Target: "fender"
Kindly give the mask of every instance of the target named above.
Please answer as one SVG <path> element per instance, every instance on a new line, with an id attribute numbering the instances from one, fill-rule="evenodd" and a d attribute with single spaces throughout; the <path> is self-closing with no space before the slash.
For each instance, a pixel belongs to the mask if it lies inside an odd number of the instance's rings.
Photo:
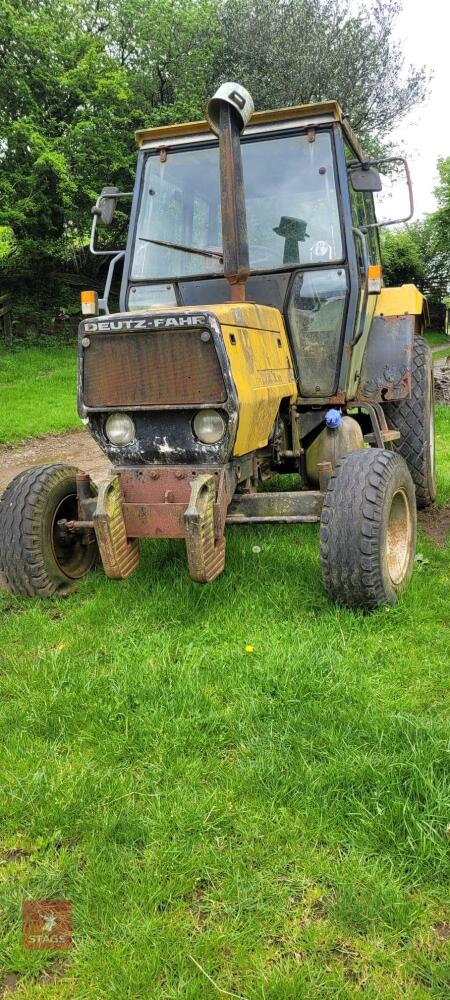
<path id="1" fill-rule="evenodd" d="M 422 333 L 429 321 L 428 304 L 421 292 L 413 285 L 404 285 L 396 288 L 385 288 L 380 291 L 362 363 L 356 399 L 361 402 L 394 401 L 407 397 L 411 390 L 411 369 L 412 347 L 414 335 Z"/>

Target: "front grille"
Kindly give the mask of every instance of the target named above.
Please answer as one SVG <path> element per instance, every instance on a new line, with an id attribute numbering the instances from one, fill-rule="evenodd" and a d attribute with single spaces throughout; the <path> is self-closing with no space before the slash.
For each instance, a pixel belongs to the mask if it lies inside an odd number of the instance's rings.
<path id="1" fill-rule="evenodd" d="M 181 329 L 179 330 L 135 331 L 116 333 L 89 333 L 90 345 L 84 349 L 83 400 L 85 405 L 92 408 L 173 405 L 189 405 L 224 402 L 227 396 L 222 373 L 212 337 L 204 342 L 199 329 Z"/>

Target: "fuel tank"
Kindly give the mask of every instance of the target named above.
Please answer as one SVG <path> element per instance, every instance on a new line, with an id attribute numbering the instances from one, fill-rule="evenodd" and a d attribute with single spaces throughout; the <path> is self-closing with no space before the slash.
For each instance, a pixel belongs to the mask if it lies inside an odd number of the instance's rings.
<path id="1" fill-rule="evenodd" d="M 308 479 L 311 483 L 318 485 L 319 481 L 317 465 L 322 462 L 330 462 L 334 469 L 338 460 L 348 453 L 364 446 L 364 440 L 362 430 L 355 419 L 346 415 L 342 416 L 338 410 L 329 410 L 325 417 L 326 425 L 306 451 L 306 468 Z"/>

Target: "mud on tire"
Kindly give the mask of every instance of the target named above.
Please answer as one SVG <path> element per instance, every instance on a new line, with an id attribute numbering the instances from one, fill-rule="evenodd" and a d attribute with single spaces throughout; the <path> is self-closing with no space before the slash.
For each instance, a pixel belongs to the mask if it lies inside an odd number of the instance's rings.
<path id="1" fill-rule="evenodd" d="M 328 485 L 321 517 L 320 546 L 323 580 L 326 591 L 331 600 L 352 607 L 371 609 L 387 604 L 393 604 L 411 576 L 414 562 L 416 533 L 416 507 L 413 481 L 404 460 L 393 451 L 371 448 L 350 453 L 337 463 Z"/>
<path id="2" fill-rule="evenodd" d="M 416 336 L 413 341 L 411 397 L 396 403 L 387 403 L 384 407 L 388 423 L 401 433 L 401 439 L 394 444 L 395 450 L 405 459 L 415 485 L 417 508 L 424 508 L 432 504 L 436 496 L 435 473 L 434 419 L 434 392 L 432 354 L 428 345 L 422 337 Z"/>
<path id="3" fill-rule="evenodd" d="M 97 557 L 97 546 L 94 538 L 87 546 L 77 534 L 69 538 L 58 531 L 57 520 L 65 518 L 69 520 L 77 517 L 76 478 L 77 469 L 64 465 L 49 465 L 28 469 L 17 476 L 9 485 L 0 499 L 0 585 L 11 593 L 20 596 L 65 596 L 75 589 L 78 582 L 92 567 Z"/>

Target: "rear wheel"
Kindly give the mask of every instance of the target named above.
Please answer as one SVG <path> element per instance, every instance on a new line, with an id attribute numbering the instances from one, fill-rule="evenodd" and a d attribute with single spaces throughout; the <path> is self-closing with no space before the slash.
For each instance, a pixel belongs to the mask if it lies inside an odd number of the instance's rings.
<path id="1" fill-rule="evenodd" d="M 423 337 L 416 336 L 413 341 L 411 397 L 396 403 L 387 403 L 384 407 L 388 422 L 395 429 L 400 431 L 401 437 L 394 445 L 395 450 L 405 459 L 415 485 L 417 508 L 424 508 L 432 504 L 436 496 L 435 463 L 434 383 L 433 378 L 432 352 Z"/>
<path id="2" fill-rule="evenodd" d="M 362 449 L 346 455 L 337 465 L 329 481 L 321 517 L 320 544 L 323 580 L 326 591 L 331 600 L 352 607 L 371 609 L 387 604 L 393 604 L 411 577 L 414 562 L 416 531 L 416 508 L 413 482 L 405 462 L 398 454 L 382 449 Z"/>
<path id="3" fill-rule="evenodd" d="M 74 590 L 79 580 L 92 568 L 97 556 L 96 537 L 63 531 L 58 521 L 77 519 L 78 511 L 75 468 L 63 465 L 48 465 L 29 469 L 17 476 L 9 485 L 0 500 L 0 579 L 5 589 L 18 596 L 65 596 Z"/>

